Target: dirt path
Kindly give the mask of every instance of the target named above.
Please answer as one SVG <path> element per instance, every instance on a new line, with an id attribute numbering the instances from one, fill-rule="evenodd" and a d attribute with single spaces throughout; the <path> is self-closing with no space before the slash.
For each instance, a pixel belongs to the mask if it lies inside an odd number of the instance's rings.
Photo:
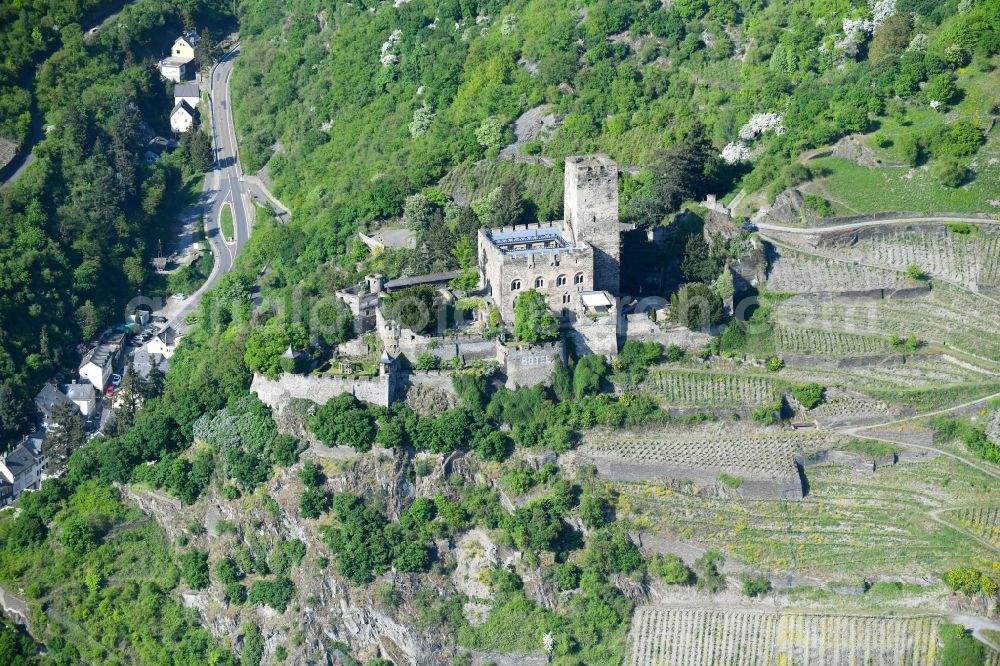
<path id="1" fill-rule="evenodd" d="M 1000 548 L 988 541 L 970 532 L 963 528 L 940 517 L 940 514 L 947 511 L 952 511 L 970 508 L 979 508 L 977 507 L 954 506 L 954 507 L 943 508 L 932 511 L 927 514 L 932 520 L 943 526 L 947 527 L 975 540 L 988 549 L 1000 555 Z"/>
<path id="2" fill-rule="evenodd" d="M 763 229 L 801 234 L 822 234 L 875 226 L 889 226 L 903 224 L 926 223 L 962 223 L 995 225 L 1000 226 L 1000 220 L 946 214 L 918 217 L 910 217 L 888 218 L 880 220 L 871 220 L 839 224 L 822 227 L 793 227 L 762 222 L 757 224 L 758 228 Z"/>
<path id="3" fill-rule="evenodd" d="M 984 404 L 989 401 L 1000 397 L 1000 393 L 996 393 L 957 405 L 886 422 L 868 425 L 844 428 L 834 428 L 838 432 L 845 435 L 889 443 L 899 446 L 931 452 L 940 455 L 946 456 L 977 470 L 996 480 L 1000 480 L 1000 473 L 994 468 L 985 466 L 954 453 L 935 447 L 918 444 L 909 443 L 878 436 L 867 431 L 877 428 L 882 428 L 954 412 L 979 404 Z"/>

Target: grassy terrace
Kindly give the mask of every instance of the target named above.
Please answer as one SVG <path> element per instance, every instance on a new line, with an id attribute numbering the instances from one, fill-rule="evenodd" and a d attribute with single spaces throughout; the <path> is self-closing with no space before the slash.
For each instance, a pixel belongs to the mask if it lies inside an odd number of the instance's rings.
<path id="1" fill-rule="evenodd" d="M 998 212 L 1000 206 L 989 202 L 1000 199 L 1000 161 L 991 158 L 1000 157 L 1000 128 L 994 127 L 980 151 L 970 162 L 976 178 L 959 188 L 945 188 L 930 174 L 926 164 L 914 168 L 904 167 L 867 168 L 839 158 L 826 157 L 809 160 L 807 165 L 827 170 L 828 174 L 810 183 L 805 189 L 830 199 L 838 216 L 887 210 L 941 212 Z M 883 162 L 902 162 L 902 157 L 896 141 L 904 135 L 920 136 L 942 122 L 949 123 L 959 118 L 969 118 L 986 128 L 995 101 L 993 93 L 997 88 L 998 72 L 983 73 L 966 68 L 958 71 L 957 85 L 961 90 L 960 100 L 943 114 L 928 107 L 910 107 L 903 120 L 891 117 L 880 117 L 878 131 L 890 141 L 884 148 L 875 144 L 874 133 L 866 136 L 865 142 Z"/>
<path id="2" fill-rule="evenodd" d="M 678 492 L 655 484 L 617 482 L 619 516 L 635 520 L 648 530 L 668 533 L 714 547 L 748 565 L 771 573 L 801 573 L 842 578 L 848 576 L 887 574 L 936 576 L 954 566 L 995 560 L 998 554 L 930 515 L 937 510 L 963 506 L 979 506 L 1000 500 L 1000 490 L 991 478 L 952 459 L 940 457 L 922 463 L 901 463 L 872 473 L 858 472 L 842 465 L 819 465 L 808 469 L 809 495 L 799 502 L 774 500 L 735 502 Z"/>

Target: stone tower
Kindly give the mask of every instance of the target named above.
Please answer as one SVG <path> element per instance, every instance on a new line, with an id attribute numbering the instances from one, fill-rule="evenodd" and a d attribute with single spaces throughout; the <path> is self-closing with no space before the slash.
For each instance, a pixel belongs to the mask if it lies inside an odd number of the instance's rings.
<path id="1" fill-rule="evenodd" d="M 576 243 L 587 242 L 594 248 L 594 273 L 593 282 L 595 290 L 606 290 L 618 296 L 620 283 L 620 241 L 618 199 L 618 171 L 616 163 L 606 155 L 568 156 L 565 161 L 564 194 L 564 215 L 568 232 Z"/>

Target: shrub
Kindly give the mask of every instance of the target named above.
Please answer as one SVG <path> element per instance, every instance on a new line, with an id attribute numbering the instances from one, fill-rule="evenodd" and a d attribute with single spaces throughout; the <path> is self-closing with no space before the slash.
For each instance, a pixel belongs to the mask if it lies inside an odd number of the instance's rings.
<path id="1" fill-rule="evenodd" d="M 585 493 L 581 499 L 580 504 L 579 511 L 581 519 L 584 525 L 591 529 L 597 529 L 607 524 L 609 520 L 609 516 L 611 512 L 611 506 L 606 499 L 598 495 L 591 493 Z"/>
<path id="2" fill-rule="evenodd" d="M 727 486 L 731 488 L 737 488 L 741 487 L 743 483 L 743 479 L 737 476 L 730 475 L 726 473 L 720 473 L 719 478 L 720 482 Z"/>
<path id="3" fill-rule="evenodd" d="M 573 391 L 575 398 L 579 400 L 586 396 L 595 394 L 600 391 L 601 385 L 608 373 L 608 366 L 604 355 L 591 354 L 583 357 L 577 363 L 573 373 Z"/>
<path id="4" fill-rule="evenodd" d="M 555 339 L 559 332 L 559 323 L 549 309 L 544 297 L 537 290 L 529 289 L 518 296 L 515 302 L 514 311 L 515 321 L 513 331 L 515 337 L 520 340 L 531 343 L 536 343 Z"/>
<path id="5" fill-rule="evenodd" d="M 350 394 L 342 394 L 330 400 L 318 409 L 309 421 L 309 429 L 327 446 L 345 445 L 350 446 L 359 451 L 369 451 L 376 436 L 375 418 L 366 405 Z"/>
<path id="6" fill-rule="evenodd" d="M 655 342 L 642 342 L 630 340 L 624 343 L 618 356 L 613 363 L 617 382 L 632 385 L 636 385 L 642 382 L 646 377 L 648 368 L 660 362 L 664 355 L 663 346 Z M 675 353 L 681 350 L 674 346 Z"/>
<path id="7" fill-rule="evenodd" d="M 657 576 L 666 583 L 677 585 L 686 585 L 691 583 L 694 577 L 692 571 L 686 566 L 681 558 L 673 554 L 666 554 L 664 555 L 657 555 L 650 560 L 649 565 L 649 571 Z"/>
<path id="8" fill-rule="evenodd" d="M 807 409 L 812 409 L 822 403 L 825 390 L 824 386 L 813 383 L 793 387 L 792 393 L 796 400 L 802 404 Z"/>
<path id="9" fill-rule="evenodd" d="M 256 625 L 246 622 L 243 626 L 243 647 L 240 662 L 242 666 L 259 666 L 262 659 L 265 647 L 264 639 L 261 631 Z"/>
<path id="10" fill-rule="evenodd" d="M 180 560 L 181 574 L 184 580 L 194 589 L 202 589 L 208 586 L 210 582 L 209 575 L 208 554 L 204 551 L 196 550 L 192 550 L 181 555 Z"/>
<path id="11" fill-rule="evenodd" d="M 915 264 L 911 264 L 907 266 L 905 273 L 908 278 L 922 281 L 929 279 L 927 273 L 919 266 Z"/>
<path id="12" fill-rule="evenodd" d="M 284 612 L 294 596 L 295 592 L 295 587 L 293 582 L 285 576 L 279 576 L 272 580 L 257 580 L 251 586 L 247 596 L 247 601 L 252 605 L 264 604 L 280 612 Z"/>
<path id="13" fill-rule="evenodd" d="M 675 363 L 684 359 L 685 353 L 683 349 L 676 345 L 669 345 L 664 352 L 664 360 L 671 363 Z"/>
<path id="14" fill-rule="evenodd" d="M 323 473 L 322 468 L 319 464 L 312 460 L 308 460 L 304 462 L 298 474 L 299 478 L 306 487 L 314 488 L 322 486 L 325 482 L 326 478 Z"/>
<path id="15" fill-rule="evenodd" d="M 580 584 L 582 572 L 579 566 L 570 562 L 556 563 L 551 570 L 551 574 L 559 589 L 563 591 L 576 589 Z"/>
<path id="16" fill-rule="evenodd" d="M 762 596 L 771 590 L 771 584 L 768 578 L 762 574 L 746 574 L 742 576 L 742 591 L 745 596 L 752 597 Z"/>
<path id="17" fill-rule="evenodd" d="M 710 593 L 716 593 L 722 591 L 726 586 L 726 577 L 719 572 L 719 566 L 724 560 L 723 555 L 714 549 L 710 549 L 703 554 L 694 564 L 694 570 L 697 576 L 696 585 L 698 589 L 706 591 Z"/>
<path id="18" fill-rule="evenodd" d="M 435 355 L 428 352 L 423 352 L 418 357 L 415 364 L 415 369 L 425 371 L 440 369 L 441 359 Z"/>
<path id="19" fill-rule="evenodd" d="M 777 372 L 784 368 L 785 363 L 782 358 L 776 357 L 771 357 L 767 359 L 766 367 L 769 372 Z"/>
<path id="20" fill-rule="evenodd" d="M 317 518 L 328 510 L 330 505 L 330 498 L 327 492 L 320 488 L 312 487 L 307 487 L 303 492 L 300 498 L 300 515 L 305 518 L 313 519 Z"/>
<path id="21" fill-rule="evenodd" d="M 955 188 L 960 186 L 966 179 L 968 175 L 968 169 L 964 163 L 953 157 L 944 157 L 937 162 L 931 169 L 932 174 L 940 183 L 946 187 Z"/>
<path id="22" fill-rule="evenodd" d="M 970 596 L 981 594 L 992 596 L 996 594 L 998 587 L 996 582 L 973 567 L 957 567 L 947 572 L 944 576 L 944 580 L 947 586 L 953 590 Z"/>

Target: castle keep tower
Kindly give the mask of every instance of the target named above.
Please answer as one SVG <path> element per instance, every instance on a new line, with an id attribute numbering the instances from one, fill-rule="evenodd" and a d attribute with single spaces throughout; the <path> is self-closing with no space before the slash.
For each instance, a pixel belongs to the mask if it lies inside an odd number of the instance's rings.
<path id="1" fill-rule="evenodd" d="M 620 241 L 618 199 L 618 171 L 616 163 L 606 155 L 568 156 L 565 161 L 564 192 L 564 212 L 565 224 L 573 243 L 589 243 L 594 249 L 594 266 L 593 289 L 607 291 L 618 295 L 620 284 Z"/>

